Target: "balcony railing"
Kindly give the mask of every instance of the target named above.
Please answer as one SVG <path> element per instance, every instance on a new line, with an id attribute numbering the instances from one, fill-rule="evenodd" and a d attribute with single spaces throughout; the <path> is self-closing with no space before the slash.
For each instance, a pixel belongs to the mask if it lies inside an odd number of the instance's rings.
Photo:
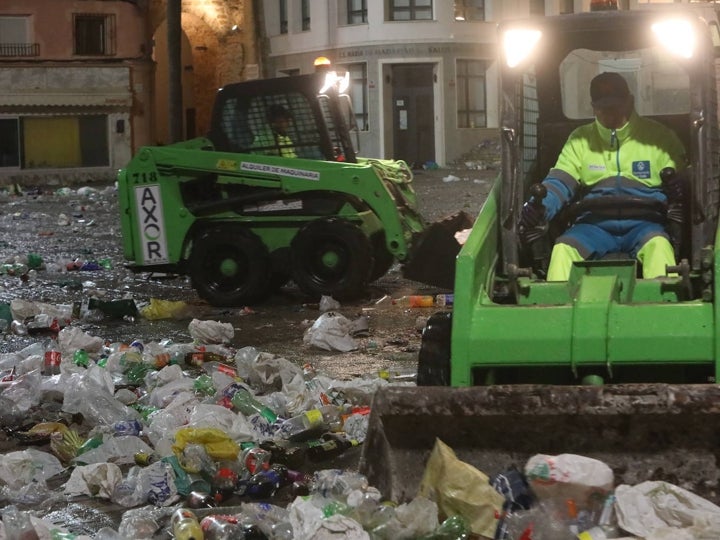
<path id="1" fill-rule="evenodd" d="M 0 57 L 35 57 L 40 55 L 40 47 L 38 43 L 0 43 Z"/>

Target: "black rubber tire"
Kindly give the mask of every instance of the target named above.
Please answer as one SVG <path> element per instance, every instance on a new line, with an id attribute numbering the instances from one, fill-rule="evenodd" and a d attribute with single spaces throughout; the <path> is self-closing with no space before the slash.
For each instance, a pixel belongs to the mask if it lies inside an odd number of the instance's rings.
<path id="1" fill-rule="evenodd" d="M 189 271 L 193 285 L 199 296 L 214 306 L 240 306 L 257 303 L 265 299 L 269 293 L 270 276 L 268 251 L 258 236 L 248 229 L 236 226 L 227 225 L 204 228 L 195 235 L 189 262 Z M 232 267 L 223 271 L 223 266 Z"/>
<path id="2" fill-rule="evenodd" d="M 451 371 L 451 338 L 452 312 L 440 312 L 434 314 L 429 318 L 423 331 L 418 360 L 417 386 L 449 386 Z"/>
<path id="3" fill-rule="evenodd" d="M 392 266 L 394 262 L 394 257 L 387 249 L 385 236 L 384 232 L 377 232 L 372 235 L 371 239 L 371 243 L 373 247 L 373 254 L 374 260 L 369 280 L 371 282 L 376 280 L 385 275 Z"/>
<path id="4" fill-rule="evenodd" d="M 370 240 L 359 227 L 343 219 L 331 218 L 314 220 L 300 230 L 291 243 L 291 253 L 293 280 L 304 293 L 314 298 L 327 295 L 339 300 L 348 300 L 358 298 L 365 292 L 369 279 L 373 258 Z"/>

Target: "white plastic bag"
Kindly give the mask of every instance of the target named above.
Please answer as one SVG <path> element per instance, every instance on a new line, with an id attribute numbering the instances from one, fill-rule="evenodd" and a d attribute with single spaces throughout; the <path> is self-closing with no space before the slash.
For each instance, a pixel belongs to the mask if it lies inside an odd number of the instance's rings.
<path id="1" fill-rule="evenodd" d="M 618 522 L 622 529 L 644 538 L 655 538 L 656 533 L 667 528 L 688 528 L 697 523 L 713 523 L 720 524 L 720 507 L 680 487 L 661 481 L 646 481 L 635 486 L 623 485 L 618 486 L 615 491 Z"/>
<path id="2" fill-rule="evenodd" d="M 303 341 L 308 344 L 329 351 L 335 350 L 345 352 L 356 350 L 358 347 L 356 341 L 351 337 L 350 333 L 352 329 L 352 322 L 342 315 L 333 311 L 329 311 L 321 315 L 305 333 Z"/>
<path id="3" fill-rule="evenodd" d="M 528 479 L 529 485 L 540 500 L 546 500 L 557 499 L 563 502 L 569 499 L 573 499 L 579 508 L 588 508 L 592 506 L 594 501 L 603 500 L 613 489 L 613 473 L 609 466 L 599 460 L 574 454 L 547 455 L 543 454 L 537 454 L 529 459 L 525 466 L 525 474 Z"/>
<path id="4" fill-rule="evenodd" d="M 230 342 L 234 336 L 234 327 L 229 323 L 224 323 L 216 321 L 193 319 L 189 324 L 188 329 L 190 334 L 193 339 L 201 343 L 217 344 Z"/>

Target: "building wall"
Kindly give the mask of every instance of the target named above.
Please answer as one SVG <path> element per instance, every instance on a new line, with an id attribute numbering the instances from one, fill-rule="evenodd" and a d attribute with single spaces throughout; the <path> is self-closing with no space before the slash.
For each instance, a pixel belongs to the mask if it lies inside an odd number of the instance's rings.
<path id="1" fill-rule="evenodd" d="M 442 166 L 454 162 L 488 139 L 497 137 L 498 88 L 493 82 L 497 75 L 495 41 L 497 20 L 513 15 L 527 14 L 527 2 L 486 2 L 486 21 L 458 21 L 454 19 L 453 2 L 434 2 L 433 20 L 386 21 L 386 2 L 367 2 L 367 24 L 345 25 L 345 2 L 336 0 L 310 2 L 311 31 L 299 32 L 299 2 L 288 2 L 288 34 L 280 34 L 278 4 L 275 0 L 262 1 L 270 50 L 265 71 L 267 76 L 278 76 L 293 70 L 303 73 L 312 71 L 314 58 L 322 54 L 336 64 L 365 63 L 367 67 L 368 129 L 360 134 L 361 154 L 366 156 L 407 159 L 396 151 L 395 136 L 399 122 L 393 103 L 394 82 L 392 75 L 396 66 L 421 64 L 433 70 L 432 104 L 434 147 L 433 160 Z M 456 64 L 457 60 L 484 60 L 486 64 L 486 126 L 459 128 L 457 120 Z"/>
<path id="2" fill-rule="evenodd" d="M 16 122 L 20 139 L 24 123 L 42 134 L 43 126 L 68 133 L 87 131 L 78 144 L 70 145 L 61 137 L 46 132 L 46 143 L 54 146 L 44 159 L 26 159 L 39 146 L 30 141 L 20 141 L 15 160 L 6 156 L 8 145 L 0 153 L 0 182 L 56 183 L 114 179 L 118 169 L 124 167 L 141 146 L 167 143 L 169 95 L 166 14 L 168 0 L 3 0 L 0 4 L 0 17 L 26 16 L 28 31 L 23 41 L 33 47 L 33 54 L 15 54 L 0 31 L 0 147 L 3 142 L 2 130 Z M 182 64 L 183 106 L 186 138 L 205 134 L 208 130 L 215 93 L 224 84 L 258 76 L 258 56 L 251 3 L 243 0 L 182 0 Z M 101 14 L 112 21 L 108 42 L 112 47 L 103 55 L 75 55 L 74 14 Z M 103 123 L 107 149 L 95 148 L 97 142 L 88 134 L 99 129 L 95 123 L 100 117 Z M 84 162 L 75 167 L 79 155 L 84 159 L 88 153 L 107 155 L 92 158 L 104 164 L 89 166 Z"/>
<path id="3" fill-rule="evenodd" d="M 65 178 L 82 179 L 114 177 L 115 171 L 131 157 L 134 136 L 142 138 L 146 128 L 142 117 L 147 105 L 150 43 L 145 36 L 145 17 L 143 11 L 131 3 L 118 1 L 38 0 L 6 0 L 0 3 L 0 17 L 23 15 L 28 23 L 25 44 L 35 44 L 32 52 L 25 51 L 18 55 L 10 48 L 0 49 L 0 119 L 5 120 L 4 128 L 17 121 L 20 141 L 18 161 L 5 159 L 0 171 L 0 179 L 35 181 L 53 179 L 59 183 Z M 75 54 L 74 19 L 75 14 L 94 14 L 105 18 L 106 38 L 104 42 L 105 54 Z M 29 140 L 28 136 L 34 129 L 45 139 L 43 150 L 36 140 Z"/>
<path id="4" fill-rule="evenodd" d="M 443 166 L 463 159 L 480 145 L 498 137 L 499 117 L 498 71 L 496 35 L 498 23 L 506 19 L 523 18 L 541 13 L 547 15 L 590 10 L 590 0 L 535 2 L 531 0 L 485 0 L 485 21 L 455 21 L 454 2 L 437 0 L 433 2 L 432 20 L 388 21 L 388 0 L 367 0 L 367 23 L 350 25 L 345 24 L 347 0 L 314 0 L 310 3 L 310 30 L 303 31 L 301 27 L 300 1 L 287 0 L 288 33 L 281 33 L 279 0 L 263 0 L 259 3 L 268 45 L 262 75 L 270 77 L 312 72 L 314 59 L 321 54 L 336 64 L 359 63 L 367 65 L 368 129 L 360 134 L 361 154 L 370 157 L 405 158 L 398 134 L 399 119 L 397 91 L 393 74 L 404 65 L 422 70 L 431 67 L 433 76 L 431 112 L 421 109 L 418 114 L 432 114 L 433 125 L 425 128 L 433 131 L 434 147 L 433 160 Z M 486 117 L 484 126 L 459 127 L 458 118 L 459 86 L 458 61 L 479 60 L 484 62 Z M 632 0 L 618 0 L 619 9 L 636 9 L 663 2 Z"/>

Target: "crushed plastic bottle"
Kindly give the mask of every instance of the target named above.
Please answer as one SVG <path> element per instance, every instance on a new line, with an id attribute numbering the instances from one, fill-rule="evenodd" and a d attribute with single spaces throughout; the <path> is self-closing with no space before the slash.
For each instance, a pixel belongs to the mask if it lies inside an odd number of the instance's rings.
<path id="1" fill-rule="evenodd" d="M 2 511 L 2 521 L 4 525 L 5 537 L 9 539 L 32 540 L 38 540 L 39 537 L 30 520 L 28 512 L 21 511 L 14 505 L 8 505 Z"/>

